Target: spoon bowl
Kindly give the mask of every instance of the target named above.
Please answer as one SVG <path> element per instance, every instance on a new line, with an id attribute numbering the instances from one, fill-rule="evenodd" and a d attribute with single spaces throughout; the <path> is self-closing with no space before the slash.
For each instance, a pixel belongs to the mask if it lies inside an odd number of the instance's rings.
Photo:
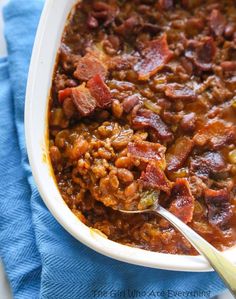
<path id="1" fill-rule="evenodd" d="M 161 216 L 171 223 L 178 231 L 182 233 L 185 237 L 200 254 L 204 256 L 212 267 L 219 275 L 222 279 L 227 287 L 228 287 L 235 299 L 236 297 L 236 266 L 222 255 L 222 254 L 209 243 L 204 239 L 197 233 L 173 214 L 158 204 L 157 200 L 152 206 L 146 209 L 142 210 L 136 210 L 132 211 L 124 210 L 119 210 L 119 212 L 130 214 L 135 214 L 152 213 L 157 214 Z M 153 196 L 152 192 L 149 192 L 150 196 L 154 197 Z"/>

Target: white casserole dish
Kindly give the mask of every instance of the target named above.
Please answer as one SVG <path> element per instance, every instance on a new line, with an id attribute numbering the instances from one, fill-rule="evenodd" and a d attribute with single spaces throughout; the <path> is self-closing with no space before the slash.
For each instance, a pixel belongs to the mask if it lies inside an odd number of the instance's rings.
<path id="1" fill-rule="evenodd" d="M 47 153 L 47 120 L 48 100 L 57 52 L 59 47 L 63 30 L 69 13 L 78 0 L 47 0 L 43 11 L 36 38 L 30 67 L 26 98 L 25 111 L 25 127 L 27 148 L 30 162 L 33 174 L 40 193 L 46 205 L 58 222 L 71 234 L 77 239 L 86 245 L 100 253 L 118 260 L 148 267 L 181 271 L 211 271 L 212 269 L 203 257 L 199 256 L 191 256 L 163 254 L 125 246 L 109 240 L 100 234 L 86 226 L 75 216 L 63 201 L 53 177 L 52 172 Z M 236 246 L 224 253 L 230 260 L 236 262 Z"/>

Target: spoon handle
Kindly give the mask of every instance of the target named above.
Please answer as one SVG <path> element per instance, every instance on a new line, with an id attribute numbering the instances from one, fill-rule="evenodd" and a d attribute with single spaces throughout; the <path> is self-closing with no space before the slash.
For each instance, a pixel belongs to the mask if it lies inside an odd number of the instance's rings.
<path id="1" fill-rule="evenodd" d="M 184 235 L 189 242 L 195 247 L 198 252 L 202 254 L 206 258 L 228 287 L 235 299 L 236 297 L 236 266 L 227 259 L 217 250 L 187 225 L 171 213 L 159 205 L 154 211 L 163 216 L 167 220 Z"/>

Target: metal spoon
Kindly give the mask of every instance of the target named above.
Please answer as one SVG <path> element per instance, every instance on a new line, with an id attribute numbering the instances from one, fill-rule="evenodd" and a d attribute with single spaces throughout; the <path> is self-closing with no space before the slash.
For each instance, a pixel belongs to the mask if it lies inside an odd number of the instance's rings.
<path id="1" fill-rule="evenodd" d="M 170 222 L 173 226 L 179 230 L 193 246 L 196 250 L 206 258 L 210 264 L 220 276 L 234 297 L 236 299 L 236 266 L 231 262 L 227 259 L 216 249 L 204 239 L 192 229 L 178 218 L 157 203 L 147 209 L 134 211 L 120 210 L 120 212 L 130 214 L 151 213 L 155 213 L 160 215 Z"/>

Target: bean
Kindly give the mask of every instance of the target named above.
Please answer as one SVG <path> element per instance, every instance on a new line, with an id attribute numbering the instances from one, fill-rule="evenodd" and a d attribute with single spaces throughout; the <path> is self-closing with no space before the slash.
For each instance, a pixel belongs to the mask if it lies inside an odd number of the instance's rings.
<path id="1" fill-rule="evenodd" d="M 106 176 L 107 174 L 105 167 L 102 165 L 97 165 L 95 166 L 94 166 L 91 168 L 93 173 L 94 173 L 97 178 L 101 178 Z"/>
<path id="2" fill-rule="evenodd" d="M 113 131 L 111 126 L 110 126 L 103 125 L 99 127 L 98 130 L 99 134 L 103 137 L 105 137 L 105 138 L 110 136 L 111 135 Z"/>
<path id="3" fill-rule="evenodd" d="M 109 181 L 112 188 L 116 190 L 119 188 L 119 181 L 116 175 L 110 175 L 109 177 Z"/>
<path id="4" fill-rule="evenodd" d="M 132 197 L 136 194 L 137 190 L 137 186 L 136 182 L 131 183 L 129 186 L 126 187 L 124 193 L 126 197 Z"/>
<path id="5" fill-rule="evenodd" d="M 85 154 L 88 149 L 89 145 L 87 141 L 82 137 L 79 137 L 75 142 L 71 151 L 71 159 L 74 160 L 78 159 L 79 158 L 84 154 Z"/>
<path id="6" fill-rule="evenodd" d="M 232 70 L 232 72 L 236 70 L 236 62 L 234 61 L 225 61 L 221 63 L 221 67 L 222 67 L 224 71 L 227 71 L 231 72 Z"/>
<path id="7" fill-rule="evenodd" d="M 110 185 L 109 178 L 107 177 L 103 178 L 101 178 L 100 181 L 99 186 L 102 193 L 105 194 L 107 193 L 108 187 Z"/>
<path id="8" fill-rule="evenodd" d="M 117 172 L 118 177 L 121 181 L 125 183 L 129 183 L 133 182 L 134 178 L 134 177 L 131 171 L 127 170 L 128 169 L 120 168 L 122 169 L 118 169 L 118 174 Z"/>
<path id="9" fill-rule="evenodd" d="M 133 165 L 132 159 L 128 157 L 122 157 L 118 158 L 115 162 L 115 166 L 118 168 L 131 168 Z"/>
<path id="10" fill-rule="evenodd" d="M 56 164 L 57 163 L 61 160 L 61 154 L 58 148 L 59 147 L 53 146 L 50 148 L 50 157 L 52 161 L 52 162 Z"/>
<path id="11" fill-rule="evenodd" d="M 99 148 L 98 152 L 98 156 L 104 159 L 109 160 L 113 157 L 112 156 L 111 152 L 110 152 L 107 150 L 103 148 Z"/>
<path id="12" fill-rule="evenodd" d="M 123 107 L 119 101 L 118 100 L 114 100 L 112 104 L 112 111 L 113 115 L 117 118 L 121 118 L 121 117 L 123 113 Z"/>
<path id="13" fill-rule="evenodd" d="M 89 28 L 93 29 L 98 27 L 99 25 L 99 24 L 96 18 L 91 15 L 90 15 L 87 20 L 87 24 L 89 27 Z"/>
<path id="14" fill-rule="evenodd" d="M 226 38 L 231 38 L 233 35 L 235 31 L 235 25 L 231 23 L 227 25 L 225 29 L 224 34 Z"/>
<path id="15" fill-rule="evenodd" d="M 98 116 L 99 120 L 106 120 L 110 117 L 110 113 L 108 111 L 104 110 L 100 112 L 99 112 Z"/>

